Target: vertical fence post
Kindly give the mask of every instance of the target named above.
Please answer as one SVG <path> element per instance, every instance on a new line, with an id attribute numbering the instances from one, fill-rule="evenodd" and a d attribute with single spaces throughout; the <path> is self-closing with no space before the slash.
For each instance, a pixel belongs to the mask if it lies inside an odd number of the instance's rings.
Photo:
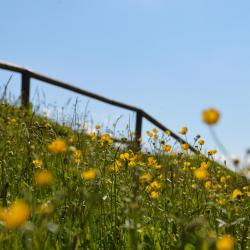
<path id="1" fill-rule="evenodd" d="M 30 88 L 30 78 L 29 73 L 30 72 L 26 71 L 22 73 L 22 78 L 21 95 L 21 101 L 22 107 L 27 108 L 28 108 L 29 104 Z"/>
<path id="2" fill-rule="evenodd" d="M 139 150 L 141 146 L 140 140 L 142 135 L 142 124 L 143 114 L 142 110 L 138 110 L 136 113 L 136 120 L 135 135 L 135 143 L 136 147 L 138 147 Z"/>

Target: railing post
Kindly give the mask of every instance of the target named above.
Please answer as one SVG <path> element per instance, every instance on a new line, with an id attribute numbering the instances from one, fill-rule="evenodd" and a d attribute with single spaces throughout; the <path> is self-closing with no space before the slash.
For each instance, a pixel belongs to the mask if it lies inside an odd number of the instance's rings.
<path id="1" fill-rule="evenodd" d="M 142 124 L 143 114 L 142 110 L 138 110 L 136 113 L 136 120 L 135 135 L 135 144 L 138 148 L 139 150 L 141 146 L 140 140 L 142 135 Z"/>
<path id="2" fill-rule="evenodd" d="M 22 107 L 27 108 L 28 108 L 29 104 L 30 88 L 30 78 L 29 73 L 30 72 L 26 71 L 22 73 L 22 78 L 21 95 L 21 101 Z"/>

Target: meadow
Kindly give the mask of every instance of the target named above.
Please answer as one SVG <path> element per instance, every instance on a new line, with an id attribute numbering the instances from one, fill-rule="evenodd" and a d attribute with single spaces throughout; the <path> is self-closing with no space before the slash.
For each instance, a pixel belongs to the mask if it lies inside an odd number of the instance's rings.
<path id="1" fill-rule="evenodd" d="M 170 142 L 168 131 L 160 132 L 156 128 L 147 132 L 150 151 L 141 151 L 134 145 L 115 142 L 111 135 L 104 132 L 97 123 L 94 131 L 88 134 L 84 128 L 76 131 L 45 118 L 36 115 L 31 111 L 14 106 L 2 101 L 0 107 L 0 208 L 0 249 L 135 249 L 151 250 L 156 249 L 213 250 L 250 249 L 250 189 L 249 180 L 242 174 L 233 172 L 218 164 L 213 160 L 216 150 L 204 151 L 205 139 L 197 137 L 194 142 L 200 153 L 195 155 L 189 152 L 188 144 L 180 145 L 180 150 L 176 150 Z M 203 120 L 210 126 L 217 121 L 216 112 L 211 110 Z M 180 128 L 180 134 L 185 138 L 188 128 Z M 131 140 L 134 136 L 134 132 L 130 131 Z"/>

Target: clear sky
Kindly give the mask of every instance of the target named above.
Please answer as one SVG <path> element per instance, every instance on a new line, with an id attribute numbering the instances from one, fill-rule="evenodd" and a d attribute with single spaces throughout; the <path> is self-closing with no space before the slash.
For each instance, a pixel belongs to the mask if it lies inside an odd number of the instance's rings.
<path id="1" fill-rule="evenodd" d="M 233 0 L 98 0 L 2 0 L 0 7 L 0 59 L 27 67 L 48 75 L 67 81 L 80 87 L 142 108 L 153 115 L 171 129 L 177 132 L 181 126 L 188 126 L 190 130 L 190 139 L 198 133 L 207 138 L 208 148 L 216 147 L 211 139 L 206 126 L 201 122 L 200 115 L 202 110 L 209 107 L 216 107 L 222 112 L 222 119 L 216 129 L 221 139 L 232 154 L 242 154 L 250 145 L 249 135 L 250 117 L 250 0 L 237 1 Z M 65 103 L 70 94 L 57 89 L 43 87 L 48 100 Z M 100 104 L 90 101 L 90 107 L 94 118 L 101 114 L 108 116 L 123 110 L 115 111 L 109 106 L 105 106 L 105 112 Z M 1 85 L 10 75 L 0 71 Z M 17 86 L 12 83 L 13 92 L 17 91 Z"/>

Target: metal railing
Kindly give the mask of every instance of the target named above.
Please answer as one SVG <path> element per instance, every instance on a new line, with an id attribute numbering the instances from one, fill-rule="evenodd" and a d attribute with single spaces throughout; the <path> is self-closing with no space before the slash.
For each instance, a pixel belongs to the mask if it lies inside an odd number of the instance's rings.
<path id="1" fill-rule="evenodd" d="M 143 110 L 134 106 L 129 105 L 124 103 L 113 100 L 102 96 L 79 88 L 62 81 L 57 80 L 53 78 L 43 75 L 22 67 L 8 63 L 0 61 L 0 68 L 6 70 L 22 74 L 21 75 L 21 103 L 23 107 L 28 107 L 30 99 L 30 81 L 32 78 L 61 88 L 66 89 L 71 91 L 94 99 L 117 107 L 126 109 L 127 110 L 132 111 L 136 113 L 135 136 L 135 142 L 139 148 L 140 146 L 139 139 L 142 135 L 143 118 L 147 120 L 157 127 L 163 131 L 169 131 L 169 135 L 180 143 L 183 144 L 187 142 L 180 137 L 150 115 Z M 195 153 L 198 153 L 198 150 L 189 144 L 190 150 Z"/>

